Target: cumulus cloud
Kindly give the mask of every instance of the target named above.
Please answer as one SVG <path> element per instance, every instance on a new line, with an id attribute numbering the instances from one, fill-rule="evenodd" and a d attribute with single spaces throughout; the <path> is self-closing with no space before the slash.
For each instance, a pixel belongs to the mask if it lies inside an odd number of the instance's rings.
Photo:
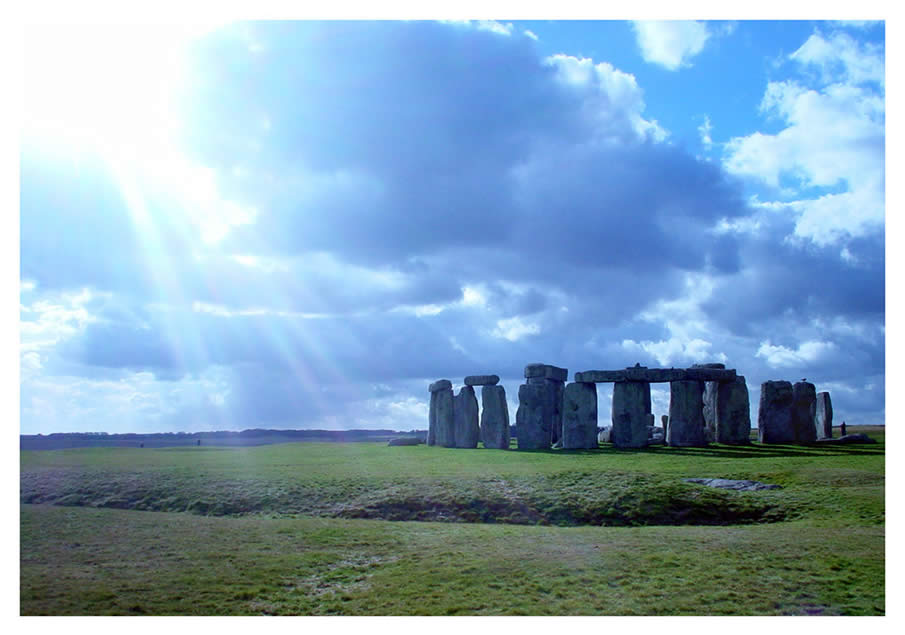
<path id="1" fill-rule="evenodd" d="M 810 87 L 803 78 L 769 82 L 761 104 L 761 111 L 785 125 L 777 134 L 756 133 L 731 139 L 726 146 L 725 167 L 734 174 L 753 177 L 774 188 L 794 188 L 793 200 L 785 200 L 787 210 L 797 217 L 794 235 L 821 245 L 834 244 L 882 230 L 885 216 L 885 128 L 884 62 L 882 54 L 875 46 L 859 45 L 846 34 L 836 34 L 829 38 L 816 33 L 788 58 L 805 70 L 813 68 L 818 71 L 817 86 Z"/>
<path id="2" fill-rule="evenodd" d="M 633 24 L 639 48 L 645 61 L 656 64 L 673 71 L 690 64 L 690 60 L 702 51 L 711 34 L 706 23 L 698 21 L 635 21 Z"/>

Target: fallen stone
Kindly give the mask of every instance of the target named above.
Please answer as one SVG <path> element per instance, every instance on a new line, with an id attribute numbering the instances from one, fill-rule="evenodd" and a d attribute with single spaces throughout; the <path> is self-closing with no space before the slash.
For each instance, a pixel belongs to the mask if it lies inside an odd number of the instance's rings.
<path id="1" fill-rule="evenodd" d="M 454 447 L 472 449 L 477 447 L 480 434 L 478 420 L 478 405 L 473 386 L 463 386 L 454 400 Z"/>
<path id="2" fill-rule="evenodd" d="M 517 446 L 519 450 L 549 449 L 552 443 L 552 415 L 550 402 L 547 387 L 542 384 L 522 384 L 519 388 L 519 404 L 516 414 L 516 430 Z"/>
<path id="3" fill-rule="evenodd" d="M 739 445 L 749 444 L 751 428 L 749 395 L 744 376 L 739 375 L 734 382 L 721 383 L 717 385 L 715 405 L 715 441 L 722 444 Z"/>
<path id="4" fill-rule="evenodd" d="M 792 427 L 794 428 L 797 443 L 807 444 L 815 442 L 817 438 L 816 427 L 816 389 L 813 383 L 802 381 L 794 384 L 793 391 Z"/>
<path id="5" fill-rule="evenodd" d="M 796 442 L 796 437 L 792 422 L 793 389 L 791 383 L 787 381 L 769 381 L 762 383 L 758 414 L 758 442 L 769 444 L 787 444 Z"/>
<path id="6" fill-rule="evenodd" d="M 422 440 L 416 437 L 400 437 L 398 438 L 394 438 L 389 440 L 387 446 L 413 446 L 421 444 Z"/>
<path id="7" fill-rule="evenodd" d="M 684 478 L 684 482 L 694 483 L 716 488 L 727 489 L 742 491 L 754 491 L 763 490 L 782 489 L 782 486 L 774 484 L 765 484 L 760 482 L 748 480 L 736 480 L 716 478 Z"/>
<path id="8" fill-rule="evenodd" d="M 665 435 L 660 428 L 657 428 L 657 431 L 655 432 L 649 437 L 648 442 L 649 445 L 663 445 L 666 443 L 666 439 Z"/>
<path id="9" fill-rule="evenodd" d="M 442 390 L 451 389 L 452 385 L 451 381 L 446 379 L 441 379 L 429 385 L 429 392 L 434 393 Z"/>
<path id="10" fill-rule="evenodd" d="M 826 438 L 832 438 L 833 411 L 830 392 L 818 392 L 816 396 L 816 428 L 818 440 Z"/>
<path id="11" fill-rule="evenodd" d="M 562 435 L 561 445 L 562 449 L 592 449 L 598 447 L 597 434 L 597 393 L 595 384 L 577 383 L 570 383 L 564 387 Z"/>
<path id="12" fill-rule="evenodd" d="M 476 386 L 495 385 L 499 383 L 500 379 L 498 375 L 474 375 L 464 377 L 464 384 L 468 386 Z"/>
<path id="13" fill-rule="evenodd" d="M 510 427 L 507 402 L 504 387 L 497 385 L 483 385 L 481 392 L 482 408 L 480 426 L 480 436 L 484 447 L 494 449 L 508 449 L 510 445 Z"/>
<path id="14" fill-rule="evenodd" d="M 877 443 L 877 441 L 869 437 L 863 433 L 857 433 L 853 434 L 849 434 L 836 438 L 827 438 L 817 439 L 815 443 L 822 444 L 840 444 Z"/>
<path id="15" fill-rule="evenodd" d="M 611 440 L 614 445 L 620 448 L 638 448 L 647 446 L 647 426 L 648 420 L 645 402 L 645 382 L 637 382 L 625 381 L 614 383 L 611 420 L 612 424 Z"/>
<path id="16" fill-rule="evenodd" d="M 700 381 L 677 381 L 670 383 L 670 399 L 669 422 L 667 434 L 667 444 L 674 447 L 702 447 L 707 445 L 703 415 L 703 396 L 704 384 Z"/>

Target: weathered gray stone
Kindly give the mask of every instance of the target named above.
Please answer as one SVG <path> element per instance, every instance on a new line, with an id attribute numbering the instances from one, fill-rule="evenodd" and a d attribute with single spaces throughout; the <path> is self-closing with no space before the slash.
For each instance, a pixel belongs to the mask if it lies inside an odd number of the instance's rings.
<path id="1" fill-rule="evenodd" d="M 793 391 L 792 384 L 787 381 L 768 381 L 761 384 L 761 390 L 758 414 L 758 439 L 760 443 L 775 444 L 786 444 L 796 442 L 796 437 L 792 422 Z"/>
<path id="2" fill-rule="evenodd" d="M 597 393 L 595 384 L 583 383 L 571 383 L 564 386 L 562 436 L 562 449 L 589 449 L 597 447 Z"/>
<path id="3" fill-rule="evenodd" d="M 717 388 L 715 406 L 715 441 L 722 444 L 741 445 L 750 443 L 750 435 L 751 429 L 749 396 L 744 376 L 737 376 L 735 382 L 720 383 Z"/>
<path id="4" fill-rule="evenodd" d="M 667 437 L 667 442 L 670 446 L 679 447 L 702 447 L 706 445 L 705 429 L 703 415 L 703 399 L 704 383 L 700 381 L 678 381 L 670 383 L 670 399 L 669 422 Z"/>
<path id="5" fill-rule="evenodd" d="M 738 480 L 714 478 L 685 478 L 683 481 L 717 488 L 744 491 L 752 491 L 778 489 L 782 489 L 782 486 L 774 484 L 765 484 L 757 481 L 747 480 Z"/>
<path id="6" fill-rule="evenodd" d="M 451 389 L 452 385 L 451 381 L 446 379 L 441 379 L 429 385 L 429 392 L 434 393 L 442 390 Z"/>
<path id="7" fill-rule="evenodd" d="M 664 434 L 666 434 L 668 430 L 668 425 L 669 419 L 668 415 L 664 414 L 665 415 L 661 415 L 661 419 L 662 427 L 664 431 Z"/>
<path id="8" fill-rule="evenodd" d="M 699 368 L 712 369 L 726 369 L 725 364 L 721 363 L 704 363 L 702 364 L 694 364 L 690 367 L 695 369 Z"/>
<path id="9" fill-rule="evenodd" d="M 454 400 L 454 439 L 456 448 L 476 448 L 479 440 L 478 405 L 473 386 L 463 386 Z"/>
<path id="10" fill-rule="evenodd" d="M 389 440 L 387 446 L 412 446 L 421 444 L 423 442 L 420 438 L 416 437 L 397 437 Z"/>
<path id="11" fill-rule="evenodd" d="M 703 404 L 703 415 L 705 427 L 710 440 L 716 439 L 716 409 L 717 393 L 720 382 L 709 381 L 704 383 Z"/>
<path id="12" fill-rule="evenodd" d="M 612 415 L 612 431 L 611 436 L 613 444 L 620 448 L 638 448 L 647 446 L 647 426 L 648 422 L 645 399 L 645 385 L 649 390 L 649 385 L 644 382 L 619 381 L 614 383 L 613 390 Z"/>
<path id="13" fill-rule="evenodd" d="M 647 413 L 647 422 L 648 430 L 655 427 L 655 416 L 651 413 Z"/>
<path id="14" fill-rule="evenodd" d="M 455 447 L 454 416 L 454 397 L 452 387 L 432 392 L 430 422 L 434 430 L 433 439 L 435 445 L 446 447 Z M 429 430 L 429 440 L 431 435 Z"/>
<path id="15" fill-rule="evenodd" d="M 554 378 L 543 376 L 534 376 L 526 379 L 526 383 L 532 385 L 541 385 L 545 387 L 546 393 L 546 399 L 548 399 L 547 410 L 550 414 L 551 418 L 549 425 L 551 432 L 551 443 L 555 443 L 559 441 L 561 437 L 562 425 L 562 409 L 564 385 L 562 381 Z M 543 366 L 545 369 L 550 368 L 556 368 L 548 365 L 530 365 L 526 370 L 532 366 Z M 562 373 L 553 373 L 558 377 Z"/>
<path id="16" fill-rule="evenodd" d="M 484 385 L 481 391 L 482 409 L 480 426 L 481 440 L 485 448 L 500 449 L 508 449 L 510 445 L 510 427 L 508 409 L 504 387 L 497 385 Z"/>
<path id="17" fill-rule="evenodd" d="M 648 439 L 649 445 L 660 445 L 665 444 L 666 440 L 665 438 L 665 434 L 662 428 L 658 427 L 654 427 L 653 429 L 649 431 L 649 437 Z"/>
<path id="18" fill-rule="evenodd" d="M 816 396 L 816 429 L 818 439 L 832 438 L 832 433 L 833 411 L 830 392 L 818 392 Z"/>
<path id="19" fill-rule="evenodd" d="M 630 381 L 657 383 L 688 380 L 705 381 L 734 381 L 736 374 L 735 370 L 714 369 L 704 368 L 669 369 L 628 368 L 628 369 L 608 371 L 594 370 L 575 372 L 575 382 L 610 383 Z"/>
<path id="20" fill-rule="evenodd" d="M 428 446 L 432 446 L 436 444 L 436 430 L 437 426 L 436 422 L 437 414 L 437 393 L 431 391 L 430 395 L 429 414 L 429 423 L 427 437 L 426 441 Z"/>
<path id="21" fill-rule="evenodd" d="M 611 443 L 612 426 L 602 426 L 598 432 L 597 438 L 599 443 Z"/>
<path id="22" fill-rule="evenodd" d="M 568 369 L 557 367 L 552 365 L 540 363 L 527 364 L 524 372 L 525 378 L 540 377 L 551 379 L 562 382 L 568 381 Z"/>
<path id="23" fill-rule="evenodd" d="M 474 375 L 464 377 L 464 384 L 468 386 L 476 386 L 495 385 L 499 383 L 500 379 L 498 375 Z"/>
<path id="24" fill-rule="evenodd" d="M 519 388 L 519 404 L 516 415 L 516 429 L 517 447 L 521 450 L 549 449 L 552 444 L 552 413 L 550 409 L 552 405 L 548 395 L 548 390 L 545 384 L 522 384 Z"/>
<path id="25" fill-rule="evenodd" d="M 813 383 L 803 381 L 793 384 L 793 400 L 792 423 L 797 442 L 804 444 L 815 442 L 817 437 L 816 426 L 816 389 Z"/>

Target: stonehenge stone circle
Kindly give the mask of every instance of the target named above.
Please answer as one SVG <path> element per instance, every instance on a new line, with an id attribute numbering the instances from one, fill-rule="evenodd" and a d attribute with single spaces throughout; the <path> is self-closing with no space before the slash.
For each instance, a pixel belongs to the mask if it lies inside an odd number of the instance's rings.
<path id="1" fill-rule="evenodd" d="M 519 404 L 516 414 L 516 426 L 517 448 L 523 450 L 549 449 L 552 444 L 552 402 L 549 398 L 549 392 L 547 386 L 543 384 L 522 384 L 519 388 Z"/>
<path id="2" fill-rule="evenodd" d="M 500 449 L 508 449 L 510 445 L 510 426 L 507 401 L 504 387 L 497 385 L 483 385 L 481 392 L 482 409 L 480 423 L 480 437 L 485 448 Z"/>
<path id="3" fill-rule="evenodd" d="M 669 423 L 666 440 L 668 445 L 676 447 L 702 447 L 706 445 L 705 429 L 703 413 L 703 400 L 704 382 L 694 380 L 670 381 L 670 396 Z"/>
<path id="4" fill-rule="evenodd" d="M 500 379 L 498 375 L 473 375 L 464 377 L 464 384 L 467 386 L 478 386 L 495 385 L 499 383 Z"/>
<path id="5" fill-rule="evenodd" d="M 648 445 L 647 430 L 648 421 L 645 398 L 646 393 L 645 386 L 649 390 L 649 386 L 646 382 L 634 381 L 616 381 L 613 386 L 612 421 L 612 443 L 618 448 L 640 448 Z"/>
<path id="6" fill-rule="evenodd" d="M 563 402 L 562 449 L 592 449 L 598 447 L 597 432 L 597 398 L 596 385 L 587 383 L 570 383 L 565 386 Z"/>
<path id="7" fill-rule="evenodd" d="M 454 448 L 476 448 L 479 440 L 478 405 L 473 386 L 463 386 L 460 390 L 459 394 L 455 396 L 453 408 L 454 422 Z"/>
<path id="8" fill-rule="evenodd" d="M 723 444 L 740 445 L 750 443 L 750 433 L 751 429 L 749 396 L 744 376 L 737 376 L 735 381 L 718 384 L 715 401 L 715 442 Z"/>
<path id="9" fill-rule="evenodd" d="M 795 432 L 796 442 L 805 444 L 815 442 L 817 437 L 816 426 L 816 389 L 814 384 L 806 381 L 800 381 L 793 384 L 793 397 L 792 426 Z"/>
<path id="10" fill-rule="evenodd" d="M 816 396 L 816 431 L 818 439 L 832 438 L 833 409 L 829 392 L 819 392 Z"/>
<path id="11" fill-rule="evenodd" d="M 431 394 L 429 418 L 428 445 L 438 445 L 444 447 L 455 447 L 454 424 L 454 398 L 450 380 L 441 380 L 430 385 L 429 389 Z"/>
<path id="12" fill-rule="evenodd" d="M 793 388 L 790 382 L 782 380 L 780 381 L 769 381 L 762 383 L 758 415 L 758 439 L 760 443 L 777 444 L 795 443 L 797 440 L 792 422 Z"/>

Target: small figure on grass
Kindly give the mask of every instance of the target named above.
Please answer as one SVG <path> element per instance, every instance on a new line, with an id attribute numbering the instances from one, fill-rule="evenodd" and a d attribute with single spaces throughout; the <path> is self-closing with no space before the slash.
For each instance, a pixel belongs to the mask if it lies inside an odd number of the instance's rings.
<path id="1" fill-rule="evenodd" d="M 846 434 L 846 424 L 844 420 L 841 425 L 841 436 L 845 436 Z"/>
<path id="2" fill-rule="evenodd" d="M 199 446 L 201 445 L 201 439 L 198 439 L 196 445 Z"/>

